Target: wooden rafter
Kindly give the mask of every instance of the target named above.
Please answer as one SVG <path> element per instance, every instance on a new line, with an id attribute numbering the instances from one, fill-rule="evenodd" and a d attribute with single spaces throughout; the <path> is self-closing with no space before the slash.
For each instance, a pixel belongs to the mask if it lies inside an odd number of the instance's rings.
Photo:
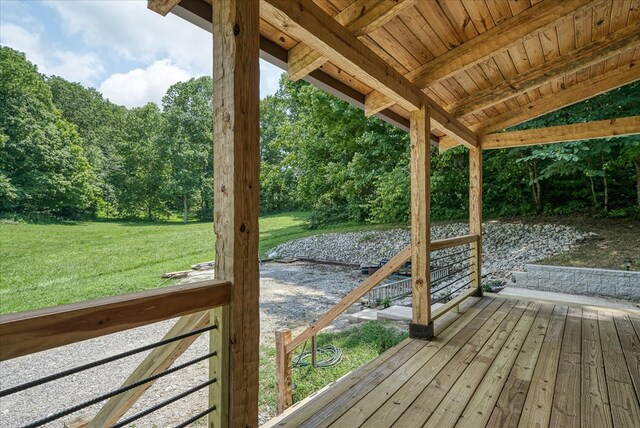
<path id="1" fill-rule="evenodd" d="M 557 92 L 549 95 L 525 105 L 517 109 L 511 110 L 480 123 L 470 126 L 472 130 L 482 135 L 516 125 L 551 112 L 588 99 L 603 93 L 634 82 L 640 80 L 640 68 L 634 60 L 627 65 Z M 458 145 L 457 141 L 445 136 L 440 139 L 439 144 L 440 150 L 446 150 Z"/>
<path id="2" fill-rule="evenodd" d="M 545 0 L 481 34 L 437 57 L 433 60 L 404 75 L 417 86 L 424 89 L 436 84 L 458 73 L 462 72 L 528 38 L 536 36 L 553 25 L 562 17 L 573 13 L 592 4 L 594 0 Z M 386 102 L 391 103 L 391 98 Z"/>
<path id="3" fill-rule="evenodd" d="M 458 141 L 470 147 L 477 147 L 477 136 L 426 95 L 361 42 L 352 33 L 329 16 L 311 0 L 261 0 L 261 16 L 269 22 L 274 22 L 285 28 L 294 36 L 320 52 L 341 68 L 349 70 L 351 74 L 393 99 L 399 104 L 410 111 L 415 111 L 424 105 L 430 108 L 435 127 L 450 135 Z"/>
<path id="4" fill-rule="evenodd" d="M 385 24 L 403 10 L 413 5 L 416 0 L 357 0 L 335 16 L 335 20 L 358 37 L 371 33 Z M 300 79 L 327 62 L 328 58 L 305 43 L 300 43 L 289 51 L 288 69 L 289 78 L 295 81 Z"/>
<path id="5" fill-rule="evenodd" d="M 147 8 L 165 17 L 181 0 L 147 0 Z"/>
<path id="6" fill-rule="evenodd" d="M 539 87 L 553 79 L 575 72 L 621 53 L 626 50 L 640 46 L 640 24 L 628 26 L 590 44 L 532 68 L 511 78 L 483 90 L 479 91 L 451 106 L 450 112 L 456 117 L 461 117 L 467 114 L 482 110 L 494 105 L 525 93 Z"/>
<path id="7" fill-rule="evenodd" d="M 611 119 L 566 125 L 493 134 L 481 136 L 481 149 L 494 149 L 545 144 L 602 138 L 615 137 L 640 134 L 640 116 L 634 116 L 625 118 Z"/>

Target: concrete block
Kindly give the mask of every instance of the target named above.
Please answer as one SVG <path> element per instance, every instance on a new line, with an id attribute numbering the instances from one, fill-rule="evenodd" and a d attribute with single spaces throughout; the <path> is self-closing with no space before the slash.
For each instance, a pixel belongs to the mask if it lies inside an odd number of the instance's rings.
<path id="1" fill-rule="evenodd" d="M 550 277 L 550 282 L 555 283 L 561 284 L 570 282 L 572 283 L 576 281 L 576 276 L 575 272 L 566 271 L 556 272 L 552 271 Z"/>
<path id="2" fill-rule="evenodd" d="M 394 306 L 378 311 L 378 319 L 387 319 L 394 320 L 411 321 L 412 319 L 412 308 L 404 306 Z"/>
<path id="3" fill-rule="evenodd" d="M 577 272 L 575 275 L 575 282 L 587 285 L 587 284 L 596 285 L 602 283 L 602 276 L 597 274 L 586 272 Z"/>
<path id="4" fill-rule="evenodd" d="M 354 324 L 352 323 L 357 323 L 374 320 L 378 320 L 378 311 L 373 309 L 366 309 L 355 313 L 348 316 L 349 323 Z"/>
<path id="5" fill-rule="evenodd" d="M 593 295 L 609 297 L 616 297 L 616 284 L 599 284 L 597 285 L 588 286 L 588 290 L 589 294 Z"/>
<path id="6" fill-rule="evenodd" d="M 630 300 L 633 301 L 640 302 L 640 286 L 634 286 L 616 286 L 616 297 L 620 299 Z"/>

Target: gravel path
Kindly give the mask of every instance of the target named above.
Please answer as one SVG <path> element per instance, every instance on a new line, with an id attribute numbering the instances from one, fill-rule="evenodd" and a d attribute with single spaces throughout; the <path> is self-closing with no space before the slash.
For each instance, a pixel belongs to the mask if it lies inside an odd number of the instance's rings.
<path id="1" fill-rule="evenodd" d="M 362 277 L 357 270 L 335 266 L 313 265 L 298 263 L 288 264 L 266 263 L 261 266 L 261 345 L 273 347 L 275 329 L 287 327 L 300 330 L 339 301 L 341 297 L 362 281 Z M 143 353 L 14 395 L 0 399 L 0 428 L 21 426 L 119 387 L 148 353 Z M 148 344 L 161 339 L 175 321 L 171 320 L 39 353 L 0 363 L 0 389 L 5 389 L 24 382 Z M 207 362 L 201 362 L 157 381 L 142 397 L 125 417 L 130 416 L 207 380 Z M 207 401 L 206 388 L 134 423 L 136 427 L 165 427 L 174 426 L 205 409 Z M 177 363 L 186 362 L 208 353 L 208 342 L 203 335 L 180 358 Z M 45 426 L 62 427 L 63 423 L 80 414 L 93 415 L 99 410 L 99 405 L 93 407 Z M 345 328 L 349 323 L 343 315 L 328 330 Z M 274 415 L 274 409 L 261 409 L 260 420 L 264 422 Z M 190 280 L 211 276 L 211 272 L 199 271 Z"/>
<path id="2" fill-rule="evenodd" d="M 275 329 L 286 327 L 300 330 L 336 303 L 349 291 L 363 280 L 358 270 L 343 267 L 298 263 L 289 264 L 267 263 L 261 266 L 261 345 L 273 346 Z M 0 427 L 16 427 L 109 391 L 119 386 L 146 355 L 141 354 L 18 394 L 0 399 Z M 490 222 L 485 224 L 483 273 L 492 278 L 507 278 L 511 270 L 519 269 L 526 263 L 568 250 L 586 235 L 567 226 Z M 152 325 L 0 363 L 0 385 L 2 389 L 88 362 L 160 340 L 174 321 L 167 321 Z M 410 242 L 409 230 L 395 230 L 339 234 L 326 234 L 285 243 L 274 250 L 272 255 L 283 257 L 305 256 L 318 259 L 328 259 L 352 263 L 375 262 L 392 256 Z M 164 399 L 175 395 L 206 380 L 208 367 L 202 362 L 157 381 L 129 412 L 127 416 L 137 413 Z M 178 424 L 206 407 L 206 389 L 173 404 L 135 423 L 136 427 L 164 427 Z M 432 240 L 467 234 L 467 227 L 463 224 L 436 225 L 432 231 Z M 177 362 L 185 362 L 207 353 L 208 343 L 205 337 L 200 337 Z M 338 318 L 331 329 L 343 329 L 348 325 L 345 316 Z M 261 409 L 261 423 L 273 415 L 273 409 Z M 189 280 L 212 276 L 210 271 L 195 272 Z M 93 415 L 99 409 L 94 406 L 82 414 Z M 58 421 L 47 426 L 62 427 L 62 422 Z"/>

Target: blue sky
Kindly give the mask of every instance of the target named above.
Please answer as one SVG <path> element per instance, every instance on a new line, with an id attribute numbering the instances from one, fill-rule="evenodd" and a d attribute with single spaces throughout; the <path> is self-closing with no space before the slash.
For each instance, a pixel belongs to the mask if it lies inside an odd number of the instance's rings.
<path id="1" fill-rule="evenodd" d="M 0 43 L 25 53 L 30 61 L 36 64 L 41 72 L 47 75 L 55 75 L 96 88 L 114 103 L 132 107 L 154 102 L 159 103 L 167 88 L 172 84 L 192 77 L 212 74 L 212 43 L 210 34 L 172 14 L 163 17 L 147 9 L 145 0 L 74 0 L 38 1 L 0 0 Z M 261 97 L 275 93 L 282 70 L 261 60 Z"/>

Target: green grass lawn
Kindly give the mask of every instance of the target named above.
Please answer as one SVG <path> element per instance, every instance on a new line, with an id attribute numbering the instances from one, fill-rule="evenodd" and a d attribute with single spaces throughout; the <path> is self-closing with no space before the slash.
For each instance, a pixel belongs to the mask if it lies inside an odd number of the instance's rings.
<path id="1" fill-rule="evenodd" d="M 215 239 L 212 223 L 193 223 L 183 224 L 179 222 L 151 223 L 112 221 L 97 221 L 56 224 L 28 224 L 4 222 L 0 224 L 0 313 L 9 313 L 136 291 L 170 285 L 173 281 L 160 279 L 161 273 L 188 269 L 195 263 L 213 260 Z M 285 241 L 317 233 L 359 230 L 370 227 L 361 225 L 345 224 L 315 231 L 305 228 L 306 213 L 287 213 L 260 218 L 260 254 Z"/>

